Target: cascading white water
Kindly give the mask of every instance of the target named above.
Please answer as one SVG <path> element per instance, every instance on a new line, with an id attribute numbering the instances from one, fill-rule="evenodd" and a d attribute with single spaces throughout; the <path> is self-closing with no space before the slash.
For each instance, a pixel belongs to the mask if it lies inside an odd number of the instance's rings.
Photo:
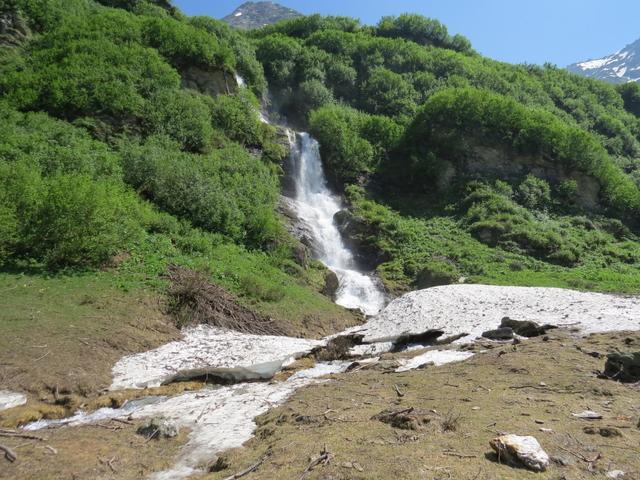
<path id="1" fill-rule="evenodd" d="M 370 273 L 360 271 L 357 267 L 353 254 L 346 246 L 334 221 L 334 215 L 342 209 L 340 199 L 332 193 L 327 184 L 317 142 L 307 133 L 296 133 L 287 129 L 294 167 L 293 177 L 295 184 L 295 195 L 294 202 L 297 216 L 310 228 L 317 258 L 338 276 L 339 286 L 336 295 L 336 303 L 347 308 L 361 309 L 367 315 L 376 315 L 385 306 L 385 294 Z M 246 82 L 237 72 L 234 77 L 239 88 L 245 88 Z M 261 110 L 258 114 L 261 122 L 270 123 L 265 114 Z"/>
<path id="2" fill-rule="evenodd" d="M 342 209 L 340 198 L 332 193 L 327 184 L 320 155 L 318 142 L 306 133 L 295 133 L 288 130 L 293 166 L 292 176 L 295 184 L 295 204 L 298 217 L 307 224 L 313 235 L 317 258 L 338 276 L 339 286 L 336 296 L 336 303 L 347 308 L 358 308 L 368 315 L 377 314 L 385 304 L 385 296 L 382 290 L 376 283 L 372 275 L 358 269 L 353 254 L 346 246 L 334 221 L 334 215 Z"/>

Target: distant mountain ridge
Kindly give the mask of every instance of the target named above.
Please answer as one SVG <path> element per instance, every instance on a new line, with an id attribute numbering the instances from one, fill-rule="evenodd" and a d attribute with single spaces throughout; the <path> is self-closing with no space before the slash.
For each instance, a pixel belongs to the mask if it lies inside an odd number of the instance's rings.
<path id="1" fill-rule="evenodd" d="M 222 19 L 231 26 L 243 29 L 253 29 L 272 24 L 284 19 L 304 16 L 295 10 L 270 1 L 264 1 L 254 2 L 250 1 L 244 3 L 231 13 Z"/>
<path id="2" fill-rule="evenodd" d="M 594 78 L 612 83 L 624 83 L 633 81 L 640 82 L 640 38 L 621 50 L 611 55 L 602 58 L 575 63 L 567 68 L 571 71 L 587 77 Z"/>

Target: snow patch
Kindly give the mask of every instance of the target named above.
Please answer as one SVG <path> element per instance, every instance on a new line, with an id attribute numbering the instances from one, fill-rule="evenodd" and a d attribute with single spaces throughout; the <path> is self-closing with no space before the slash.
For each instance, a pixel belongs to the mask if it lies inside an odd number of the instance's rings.
<path id="1" fill-rule="evenodd" d="M 66 425 L 73 426 L 98 422 L 114 418 L 130 418 L 162 417 L 173 422 L 181 428 L 190 428 L 189 441 L 183 448 L 177 464 L 165 471 L 154 474 L 151 478 L 157 480 L 177 480 L 198 473 L 198 467 L 210 460 L 214 455 L 228 449 L 239 447 L 252 437 L 255 426 L 254 418 L 283 402 L 297 389 L 318 381 L 320 377 L 330 374 L 344 372 L 350 362 L 319 363 L 313 368 L 298 372 L 284 382 L 240 384 L 215 388 L 209 388 L 172 397 L 150 397 L 137 401 L 129 402 L 120 409 L 105 408 L 89 414 L 79 412 L 73 417 L 64 420 L 35 422 L 25 427 L 26 430 L 37 430 L 57 425 Z"/>
<path id="2" fill-rule="evenodd" d="M 292 357 L 296 358 L 326 343 L 322 341 L 275 336 L 245 334 L 201 325 L 183 330 L 184 339 L 169 343 L 150 351 L 124 357 L 112 368 L 113 382 L 110 389 L 114 390 L 130 388 L 141 388 L 160 385 L 163 380 L 179 371 L 207 367 L 226 369 L 244 369 L 262 376 L 269 375 L 263 367 L 269 367 L 274 373 L 287 361 Z"/>
<path id="3" fill-rule="evenodd" d="M 470 352 L 466 352 L 449 350 L 432 350 L 412 358 L 405 361 L 403 365 L 395 370 L 398 372 L 403 372 L 415 369 L 432 362 L 435 366 L 440 366 L 445 364 L 463 361 L 473 356 L 474 354 Z"/>
<path id="4" fill-rule="evenodd" d="M 556 288 L 487 286 L 483 285 L 449 285 L 411 292 L 391 302 L 380 314 L 358 327 L 351 330 L 364 335 L 364 342 L 369 343 L 409 334 L 417 334 L 432 329 L 442 329 L 445 336 L 467 333 L 469 335 L 456 342 L 461 343 L 480 337 L 483 332 L 497 327 L 503 317 L 508 316 L 515 319 L 534 321 L 543 324 L 577 327 L 583 334 L 609 331 L 640 330 L 640 298 L 594 293 L 588 293 Z"/>
<path id="5" fill-rule="evenodd" d="M 613 69 L 617 77 L 621 78 L 625 75 L 627 71 L 627 67 L 625 66 L 621 67 L 617 67 Z"/>
<path id="6" fill-rule="evenodd" d="M 609 63 L 613 61 L 612 57 L 605 57 L 605 58 L 578 63 L 577 65 L 584 70 L 589 70 L 594 69 L 601 68 L 605 66 Z"/>
<path id="7" fill-rule="evenodd" d="M 238 12 L 234 14 L 234 17 L 238 17 L 242 15 L 244 13 L 240 12 Z"/>
<path id="8" fill-rule="evenodd" d="M 26 396 L 20 393 L 4 390 L 0 390 L 0 411 L 19 406 L 26 404 L 27 400 Z"/>

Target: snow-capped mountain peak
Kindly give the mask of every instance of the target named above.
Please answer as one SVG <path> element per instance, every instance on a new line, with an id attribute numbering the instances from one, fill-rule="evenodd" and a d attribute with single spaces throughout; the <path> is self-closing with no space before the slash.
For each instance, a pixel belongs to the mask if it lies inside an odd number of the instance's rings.
<path id="1" fill-rule="evenodd" d="M 601 58 L 576 63 L 567 67 L 571 71 L 588 77 L 595 78 L 613 83 L 624 83 L 632 81 L 640 81 L 640 39 L 611 55 Z"/>

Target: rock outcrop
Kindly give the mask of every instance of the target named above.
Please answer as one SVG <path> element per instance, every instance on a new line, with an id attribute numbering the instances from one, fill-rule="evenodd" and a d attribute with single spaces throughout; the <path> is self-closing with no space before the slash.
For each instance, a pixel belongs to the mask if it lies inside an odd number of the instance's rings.
<path id="1" fill-rule="evenodd" d="M 623 382 L 630 383 L 640 382 L 640 350 L 639 352 L 619 353 L 612 353 L 608 355 L 603 374 L 605 377 Z"/>

